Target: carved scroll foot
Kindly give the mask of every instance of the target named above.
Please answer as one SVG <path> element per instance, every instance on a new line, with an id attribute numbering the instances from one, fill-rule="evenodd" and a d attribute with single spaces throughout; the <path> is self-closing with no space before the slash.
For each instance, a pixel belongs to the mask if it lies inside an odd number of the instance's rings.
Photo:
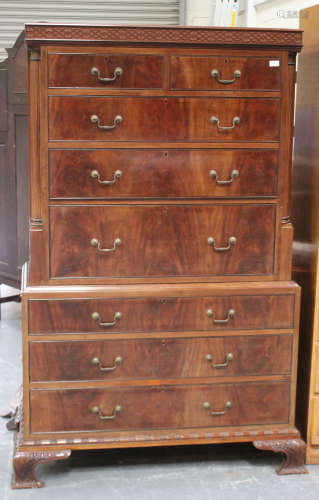
<path id="1" fill-rule="evenodd" d="M 13 466 L 12 489 L 33 488 L 40 488 L 44 486 L 43 482 L 39 481 L 35 474 L 36 467 L 41 463 L 46 463 L 59 460 L 63 460 L 69 458 L 71 454 L 71 450 L 53 451 L 20 451 L 16 450 L 13 459 Z"/>
<path id="2" fill-rule="evenodd" d="M 253 444 L 256 448 L 263 450 L 269 450 L 278 453 L 282 453 L 286 456 L 276 473 L 280 475 L 291 474 L 303 474 L 308 473 L 305 464 L 306 444 L 301 438 L 293 438 L 291 439 L 265 440 L 266 441 L 254 441 Z"/>

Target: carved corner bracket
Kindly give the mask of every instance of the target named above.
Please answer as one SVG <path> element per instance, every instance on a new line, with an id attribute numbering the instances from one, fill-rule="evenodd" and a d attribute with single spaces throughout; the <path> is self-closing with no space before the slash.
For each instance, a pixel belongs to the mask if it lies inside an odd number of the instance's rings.
<path id="1" fill-rule="evenodd" d="M 48 463 L 53 461 L 62 460 L 69 458 L 71 454 L 71 450 L 29 451 L 23 451 L 19 449 L 23 444 L 24 422 L 24 416 L 22 398 L 22 390 L 19 395 L 19 401 L 16 418 L 19 424 L 19 430 L 14 432 L 13 472 L 11 484 L 12 489 L 35 488 L 40 488 L 44 486 L 44 482 L 40 481 L 35 474 L 35 470 L 38 465 L 42 463 Z"/>
<path id="2" fill-rule="evenodd" d="M 297 474 L 304 474 L 308 472 L 305 466 L 306 446 L 305 442 L 300 438 L 294 438 L 292 439 L 268 440 L 253 441 L 253 445 L 258 449 L 272 451 L 276 453 L 281 453 L 285 455 L 285 458 L 276 472 L 280 475 Z"/>
<path id="3" fill-rule="evenodd" d="M 42 463 L 48 463 L 53 461 L 69 459 L 72 450 L 40 451 L 19 451 L 18 447 L 16 444 L 18 440 L 15 435 L 15 449 L 13 459 L 13 467 L 12 484 L 11 482 L 12 489 L 35 488 L 40 488 L 44 486 L 44 482 L 40 481 L 35 474 L 35 470 L 38 465 Z"/>

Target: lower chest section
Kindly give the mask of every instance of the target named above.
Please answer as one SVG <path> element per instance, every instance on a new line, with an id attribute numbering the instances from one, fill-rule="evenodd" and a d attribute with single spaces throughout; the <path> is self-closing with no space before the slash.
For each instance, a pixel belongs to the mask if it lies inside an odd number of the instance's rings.
<path id="1" fill-rule="evenodd" d="M 299 301 L 299 289 L 293 283 L 271 283 L 261 285 L 238 284 L 160 285 L 109 287 L 85 287 L 70 295 L 49 292 L 38 297 L 24 297 L 26 314 L 27 334 L 25 338 L 25 369 L 28 375 L 25 388 L 26 430 L 27 439 L 72 440 L 94 439 L 98 440 L 127 439 L 130 443 L 146 432 L 148 436 L 158 436 L 166 432 L 201 433 L 213 428 L 218 432 L 256 432 L 286 427 L 293 424 L 294 396 L 297 344 L 297 312 Z"/>

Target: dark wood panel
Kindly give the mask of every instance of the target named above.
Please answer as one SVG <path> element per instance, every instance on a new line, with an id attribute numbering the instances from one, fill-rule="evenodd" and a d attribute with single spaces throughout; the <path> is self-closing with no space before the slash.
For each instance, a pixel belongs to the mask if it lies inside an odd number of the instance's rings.
<path id="1" fill-rule="evenodd" d="M 275 221 L 275 207 L 271 205 L 203 206 L 175 206 L 171 205 L 155 206 L 55 206 L 50 208 L 50 277 L 129 276 L 137 276 L 230 275 L 260 275 L 272 273 L 274 263 Z M 98 240 L 102 248 L 116 248 L 111 252 L 103 252 L 96 246 L 91 246 L 92 239 Z M 214 238 L 216 248 L 230 248 L 225 251 L 216 251 L 214 246 L 208 243 L 210 237 Z M 232 237 L 236 237 L 236 242 L 233 246 L 229 242 Z M 115 239 L 120 239 L 122 243 L 115 247 Z"/>
<path id="2" fill-rule="evenodd" d="M 22 31 L 16 41 L 14 47 L 7 49 L 9 56 L 12 60 L 12 70 L 10 73 L 10 82 L 12 87 L 12 91 L 15 95 L 15 97 L 20 103 L 27 104 L 28 75 L 27 68 L 27 57 L 28 59 L 27 49 L 24 38 L 24 31 Z"/>
<path id="3" fill-rule="evenodd" d="M 1 272 L 7 272 L 10 270 L 9 265 L 9 261 L 7 249 L 7 226 L 8 222 L 7 205 L 8 178 L 7 171 L 7 150 L 5 144 L 0 144 L 0 180 L 1 178 L 0 187 L 0 266 Z"/>
<path id="4" fill-rule="evenodd" d="M 156 198 L 201 197 L 206 198 L 221 197 L 248 197 L 275 196 L 277 192 L 278 152 L 270 150 L 142 150 L 122 149 L 118 150 L 101 150 L 49 150 L 49 170 L 50 198 L 55 199 L 78 198 Z M 111 181 L 116 179 L 114 184 L 102 184 L 98 181 Z M 212 170 L 216 170 L 217 178 L 210 175 Z M 120 177 L 114 177 L 118 169 L 122 173 Z M 98 171 L 99 177 L 91 177 L 94 171 Z M 219 184 L 226 181 L 232 181 L 228 184 Z M 238 177 L 233 173 L 238 170 Z"/>
<path id="5" fill-rule="evenodd" d="M 280 57 L 244 57 L 230 56 L 227 54 L 223 56 L 218 56 L 202 57 L 193 55 L 181 56 L 177 55 L 171 56 L 171 88 L 175 89 L 218 90 L 280 90 L 280 84 L 281 69 L 280 64 Z M 218 76 L 214 77 L 211 73 L 214 69 L 218 71 Z M 232 83 L 221 83 L 220 80 L 233 81 Z M 241 73 L 239 77 L 234 76 L 236 71 Z"/>
<path id="6" fill-rule="evenodd" d="M 6 65 L 2 62 L 0 65 L 0 111 L 1 109 L 0 118 L 0 131 L 7 131 L 8 127 L 8 71 Z"/>
<path id="7" fill-rule="evenodd" d="M 129 298 L 117 299 L 101 299 L 29 300 L 29 334 L 53 333 L 126 332 L 179 331 L 200 331 L 245 329 L 294 328 L 294 295 L 262 295 L 258 294 L 244 295 L 235 295 L 230 292 L 227 297 L 208 296 L 204 297 L 156 297 L 133 299 Z M 109 328 L 99 326 L 98 322 L 91 317 L 94 312 L 98 312 L 102 322 L 112 322 L 116 312 L 122 312 L 122 318 Z M 230 308 L 236 312 L 226 323 L 220 323 L 213 321 L 227 318 Z M 207 309 L 211 309 L 215 315 L 209 317 L 206 313 Z"/>
<path id="8" fill-rule="evenodd" d="M 28 172 L 27 149 L 28 135 L 25 121 L 28 113 L 27 106 L 27 53 L 24 41 L 24 35 L 22 32 L 11 49 L 7 49 L 8 58 L 0 63 L 0 198 L 0 283 L 5 283 L 18 288 L 21 278 L 21 264 L 28 260 L 28 218 L 27 179 Z"/>
<path id="9" fill-rule="evenodd" d="M 17 224 L 18 252 L 17 273 L 21 272 L 22 267 L 28 257 L 29 249 L 29 218 L 28 201 L 29 197 L 28 182 L 28 170 L 26 167 L 26 158 L 28 158 L 28 143 L 26 139 L 28 136 L 28 119 L 27 115 L 16 115 L 16 124 L 15 128 L 16 132 L 16 146 L 15 150 L 16 156 L 16 178 L 17 200 Z"/>
<path id="10" fill-rule="evenodd" d="M 134 89 L 162 88 L 163 84 L 163 56 L 159 55 L 115 54 L 92 54 L 83 53 L 79 54 L 48 54 L 48 87 L 74 87 L 79 88 L 84 87 L 101 88 L 136 88 Z M 115 80 L 110 82 L 101 81 L 98 77 L 103 78 L 113 78 L 116 76 Z M 118 67 L 122 69 L 122 74 L 116 75 L 115 71 Z M 91 73 L 92 68 L 96 68 L 100 72 L 93 74 Z"/>
<path id="11" fill-rule="evenodd" d="M 30 358 L 30 382 L 44 381 L 107 380 L 121 380 L 206 377 L 290 374 L 291 369 L 292 351 L 292 335 L 272 335 L 270 336 L 260 336 L 181 339 L 115 340 L 89 341 L 31 342 L 29 346 Z M 107 372 L 102 370 L 106 368 L 113 368 Z"/>
<path id="12" fill-rule="evenodd" d="M 317 63 L 319 55 L 319 32 L 318 28 L 319 10 L 319 4 L 300 11 L 300 25 L 303 30 L 303 50 L 298 60 L 297 89 L 295 111 L 295 134 L 292 179 L 292 221 L 294 225 L 293 264 L 293 277 L 302 288 L 300 324 L 300 345 L 299 349 L 296 422 L 304 438 L 307 442 L 307 463 L 319 463 L 318 447 L 311 444 L 318 432 L 319 414 L 314 404 L 317 398 L 314 381 L 318 370 L 318 365 L 315 359 L 315 354 L 318 344 L 318 323 L 317 319 L 318 297 L 318 252 L 319 230 L 319 198 L 318 194 L 319 180 L 319 159 L 318 142 L 319 126 L 318 121 L 319 113 L 318 90 L 319 67 Z"/>
<path id="13" fill-rule="evenodd" d="M 288 422 L 290 384 L 286 382 L 270 383 L 264 383 L 185 386 L 170 386 L 123 388 L 51 390 L 32 390 L 30 394 L 31 416 L 31 432 L 94 431 L 167 428 L 182 427 L 214 427 L 226 425 L 244 425 Z M 117 404 L 121 406 L 121 410 L 113 420 L 102 421 L 98 415 L 92 412 L 93 406 L 98 406 L 102 415 L 111 416 Z M 223 411 L 228 400 L 233 406 L 220 416 L 211 416 L 211 411 Z M 205 401 L 211 404 L 211 410 L 202 407 Z"/>
<path id="14" fill-rule="evenodd" d="M 210 141 L 279 141 L 280 100 L 273 98 L 195 98 L 113 97 L 65 97 L 51 96 L 49 100 L 49 140 L 89 140 L 112 141 L 186 141 L 191 140 Z M 97 123 L 92 123 L 90 117 L 97 114 L 103 127 L 113 125 L 115 117 L 120 115 L 124 120 L 112 130 L 100 130 Z M 220 120 L 220 126 L 232 126 L 234 117 L 240 117 L 240 124 L 229 130 L 220 130 L 216 124 L 212 124 L 210 120 L 213 115 Z"/>

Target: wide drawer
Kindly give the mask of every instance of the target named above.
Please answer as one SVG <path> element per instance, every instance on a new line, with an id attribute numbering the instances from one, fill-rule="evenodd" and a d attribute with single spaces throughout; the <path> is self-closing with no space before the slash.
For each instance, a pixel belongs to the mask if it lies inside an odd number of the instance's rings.
<path id="1" fill-rule="evenodd" d="M 175 428 L 180 427 L 212 427 L 234 425 L 288 423 L 289 415 L 290 386 L 288 382 L 265 382 L 261 383 L 244 383 L 232 384 L 142 387 L 126 388 L 128 387 L 46 390 L 30 390 L 31 433 L 38 433 L 84 431 L 105 431 L 114 430 Z"/>
<path id="2" fill-rule="evenodd" d="M 278 141 L 280 125 L 280 100 L 276 98 L 230 98 L 150 97 L 75 97 L 50 96 L 49 101 L 49 140 L 141 141 Z M 112 127 L 107 129 L 100 127 Z"/>
<path id="3" fill-rule="evenodd" d="M 60 54 L 52 53 L 48 55 L 48 87 L 102 88 L 106 89 L 110 88 L 129 89 L 160 89 L 163 85 L 163 56 L 159 55 L 117 54 L 108 53 L 102 54 L 89 54 L 85 53 L 77 54 Z"/>
<path id="4" fill-rule="evenodd" d="M 175 55 L 170 57 L 171 65 L 171 81 L 170 86 L 172 89 L 183 90 L 280 90 L 281 75 L 280 58 L 276 57 L 259 57 L 215 56 Z"/>
<path id="5" fill-rule="evenodd" d="M 95 150 L 49 150 L 49 186 L 51 199 L 98 198 L 118 199 L 125 198 L 185 198 L 269 197 L 277 195 L 278 151 L 269 150 L 155 150 L 109 149 Z"/>
<path id="6" fill-rule="evenodd" d="M 248 336 L 186 339 L 176 338 L 133 340 L 53 341 L 31 342 L 29 346 L 30 366 L 30 382 L 47 381 L 106 380 L 122 380 L 233 376 L 270 375 L 289 374 L 291 370 L 292 352 L 292 335 L 261 335 L 257 336 Z"/>
<path id="7" fill-rule="evenodd" d="M 107 299 L 52 299 L 28 300 L 28 334 L 91 333 L 113 333 L 156 332 L 234 330 L 243 329 L 247 330 L 276 329 L 289 329 L 294 328 L 294 322 L 295 296 L 290 294 L 262 295 L 237 295 L 230 293 L 225 296 L 183 297 L 163 297 Z M 120 313 L 117 320 L 115 313 Z"/>
<path id="8" fill-rule="evenodd" d="M 204 205 L 118 206 L 50 206 L 50 277 L 146 277 L 220 275 L 263 275 L 270 274 L 274 271 L 275 206 L 271 205 Z"/>

